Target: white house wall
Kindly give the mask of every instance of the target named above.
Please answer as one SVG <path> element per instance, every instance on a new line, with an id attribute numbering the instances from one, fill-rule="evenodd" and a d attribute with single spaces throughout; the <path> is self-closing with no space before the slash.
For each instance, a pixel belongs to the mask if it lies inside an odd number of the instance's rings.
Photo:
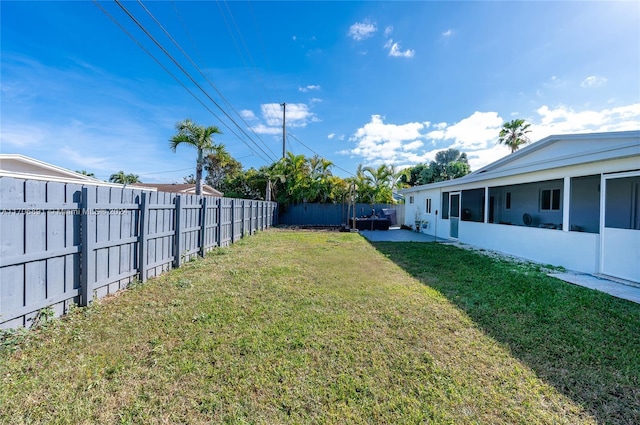
<path id="1" fill-rule="evenodd" d="M 515 256 L 546 264 L 562 266 L 568 269 L 593 273 L 597 271 L 598 265 L 599 235 L 595 234 L 576 232 L 566 232 L 555 230 L 521 226 L 509 226 L 461 221 L 459 225 L 459 241 L 466 244 Z"/>
<path id="2" fill-rule="evenodd" d="M 569 269 L 590 273 L 600 273 L 600 234 L 556 229 L 544 229 L 522 226 L 521 214 L 514 226 L 488 223 L 480 223 L 461 220 L 459 224 L 459 240 L 463 243 L 522 257 L 541 262 L 565 267 Z M 405 225 L 413 226 L 416 210 L 420 218 L 429 222 L 426 233 L 449 239 L 449 219 L 442 219 L 442 192 L 454 192 L 482 188 L 489 188 L 545 181 L 559 181 L 563 192 L 561 208 L 559 217 L 554 216 L 554 222 L 564 223 L 563 210 L 567 207 L 563 204 L 569 195 L 565 194 L 567 188 L 562 183 L 566 178 L 592 176 L 640 169 L 640 156 L 627 157 L 543 170 L 521 174 L 498 176 L 492 179 L 474 175 L 472 179 L 465 178 L 409 189 L 405 193 L 405 197 L 413 196 L 415 203 L 406 205 Z M 426 198 L 432 198 L 432 212 L 429 214 L 424 211 Z M 567 212 L 570 224 L 580 214 Z M 539 214 L 538 205 L 531 204 L 531 208 Z M 498 221 L 498 217 L 494 215 L 494 221 Z M 436 209 L 438 212 L 436 223 Z"/>

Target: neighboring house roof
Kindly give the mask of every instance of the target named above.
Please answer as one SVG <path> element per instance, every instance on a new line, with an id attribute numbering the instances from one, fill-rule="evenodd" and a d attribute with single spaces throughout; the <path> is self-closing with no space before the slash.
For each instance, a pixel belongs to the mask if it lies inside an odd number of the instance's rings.
<path id="1" fill-rule="evenodd" d="M 625 131 L 601 133 L 560 135 L 550 136 L 527 146 L 461 178 L 403 189 L 400 193 L 408 193 L 422 190 L 426 188 L 436 188 L 476 182 L 503 177 L 557 168 L 636 156 L 640 157 L 640 131 Z M 638 166 L 640 168 L 640 160 Z"/>
<path id="2" fill-rule="evenodd" d="M 155 188 L 161 192 L 177 193 L 190 194 L 195 194 L 195 184 L 168 184 L 146 183 L 135 183 L 130 186 L 149 188 Z M 223 196 L 223 193 L 210 186 L 205 184 L 206 185 L 202 185 L 202 195 L 221 197 Z"/>
<path id="3" fill-rule="evenodd" d="M 43 180 L 56 182 L 86 184 L 104 186 L 121 187 L 124 185 L 106 182 L 51 164 L 19 154 L 0 154 L 0 176 L 18 178 L 32 180 Z"/>

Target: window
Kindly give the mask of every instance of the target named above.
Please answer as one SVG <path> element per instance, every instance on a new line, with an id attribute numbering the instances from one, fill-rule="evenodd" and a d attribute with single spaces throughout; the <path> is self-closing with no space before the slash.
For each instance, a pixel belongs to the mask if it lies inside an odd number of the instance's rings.
<path id="1" fill-rule="evenodd" d="M 427 198 L 426 201 L 426 213 L 430 214 L 431 212 L 432 201 L 431 198 Z"/>
<path id="2" fill-rule="evenodd" d="M 543 189 L 540 193 L 540 210 L 560 210 L 560 189 Z"/>
<path id="3" fill-rule="evenodd" d="M 449 219 L 449 192 L 443 192 L 442 195 L 442 201 L 441 205 L 442 209 L 442 219 Z"/>
<path id="4" fill-rule="evenodd" d="M 413 204 L 414 202 L 414 196 L 410 196 L 409 199 L 409 204 Z"/>
<path id="5" fill-rule="evenodd" d="M 506 192 L 505 197 L 505 208 L 506 210 L 510 210 L 511 208 L 511 192 Z"/>

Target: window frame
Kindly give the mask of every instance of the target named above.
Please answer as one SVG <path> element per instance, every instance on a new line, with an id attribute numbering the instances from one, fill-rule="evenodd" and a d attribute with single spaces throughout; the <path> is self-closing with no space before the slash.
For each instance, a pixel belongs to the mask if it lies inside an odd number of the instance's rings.
<path id="1" fill-rule="evenodd" d="M 557 188 L 549 188 L 545 189 L 540 189 L 539 200 L 539 211 L 560 211 L 562 206 L 562 196 L 561 189 Z M 548 193 L 548 199 L 546 199 L 545 193 Z M 555 196 L 557 193 L 557 197 Z M 548 202 L 548 206 L 546 205 Z"/>

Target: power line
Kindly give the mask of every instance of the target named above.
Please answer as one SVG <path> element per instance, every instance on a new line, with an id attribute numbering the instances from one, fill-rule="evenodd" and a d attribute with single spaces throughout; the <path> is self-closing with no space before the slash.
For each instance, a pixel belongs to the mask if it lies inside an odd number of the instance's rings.
<path id="1" fill-rule="evenodd" d="M 229 130 L 233 134 L 246 144 L 238 134 L 234 132 L 232 128 L 229 126 L 199 98 L 181 81 L 167 68 L 147 49 L 125 28 L 107 11 L 95 0 L 93 0 L 95 5 L 130 38 L 166 72 L 180 85 L 199 103 Z M 247 145 L 252 152 L 258 156 L 264 161 L 267 162 L 264 158 L 255 152 L 251 147 Z"/>
<path id="2" fill-rule="evenodd" d="M 214 83 L 207 78 L 200 68 L 191 58 L 175 39 L 171 35 L 158 20 L 140 0 L 137 1 L 145 11 L 171 41 L 187 59 L 198 72 L 220 96 L 224 102 L 252 132 L 275 157 L 275 155 L 266 144 L 247 122 L 243 118 L 225 97 Z M 240 128 L 236 122 L 227 114 L 225 113 L 229 119 L 231 119 L 234 124 Z M 254 144 L 256 143 L 247 135 Z M 216 106 L 220 107 L 216 103 Z"/>
<path id="3" fill-rule="evenodd" d="M 127 15 L 153 42 L 187 77 L 229 120 L 244 134 L 274 163 L 273 159 L 254 141 L 246 133 L 237 123 L 202 87 L 189 73 L 149 32 L 127 9 L 121 2 L 120 0 L 115 0 L 116 3 Z M 214 114 L 226 127 L 242 141 L 247 143 L 235 133 L 231 129 L 223 120 L 221 120 Z M 259 156 L 264 160 L 261 156 L 256 153 Z"/>
<path id="4" fill-rule="evenodd" d="M 301 144 L 304 147 L 319 157 L 323 159 L 327 159 L 325 157 L 319 154 L 315 151 L 305 144 L 299 139 L 289 131 L 287 134 L 287 137 L 291 137 Z M 337 165 L 331 161 L 334 167 L 345 172 L 350 175 L 355 177 L 355 174 Z"/>
<path id="5" fill-rule="evenodd" d="M 166 72 L 194 98 L 198 102 L 219 121 L 222 122 L 229 131 L 237 137 L 242 140 L 240 136 L 238 135 L 214 112 L 183 83 L 147 49 L 123 26 L 105 9 L 95 0 L 93 0 L 94 4 L 117 26 L 149 56 Z M 255 153 L 251 147 L 249 146 L 250 150 Z M 264 160 L 260 155 L 257 156 Z"/>

